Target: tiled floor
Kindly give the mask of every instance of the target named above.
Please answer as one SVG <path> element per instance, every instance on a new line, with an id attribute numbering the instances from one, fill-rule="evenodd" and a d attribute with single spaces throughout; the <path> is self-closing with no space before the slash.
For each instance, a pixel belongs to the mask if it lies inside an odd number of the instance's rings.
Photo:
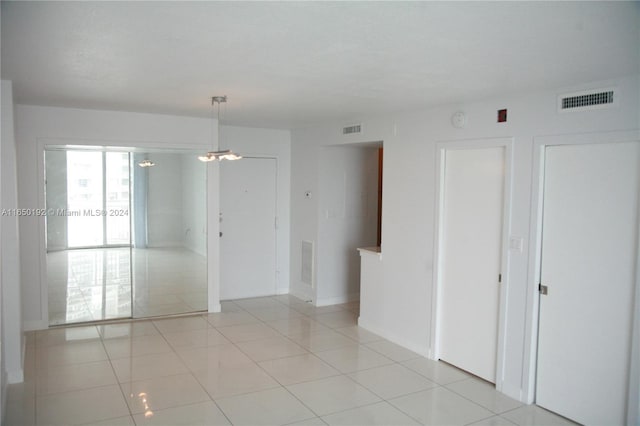
<path id="1" fill-rule="evenodd" d="M 56 325 L 110 319 L 134 317 L 138 318 L 200 311 L 205 310 L 207 301 L 206 258 L 186 249 L 169 248 L 155 249 L 136 249 L 122 248 L 80 249 L 47 253 L 47 264 L 50 325 Z M 132 277 L 133 281 L 133 306 L 132 301 Z"/>
<path id="2" fill-rule="evenodd" d="M 525 406 L 495 391 L 492 386 L 444 363 L 431 361 L 383 339 L 356 326 L 358 303 L 316 308 L 288 295 L 223 302 L 223 313 L 105 325 L 61 328 L 27 334 L 26 382 L 9 386 L 6 425 L 322 425 L 449 425 L 460 424 L 496 425 L 571 424 L 564 419 L 535 406 Z"/>

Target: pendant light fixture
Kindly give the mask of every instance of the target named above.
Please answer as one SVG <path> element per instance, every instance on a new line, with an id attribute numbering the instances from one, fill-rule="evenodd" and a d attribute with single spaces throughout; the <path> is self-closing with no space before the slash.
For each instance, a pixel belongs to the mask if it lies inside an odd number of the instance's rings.
<path id="1" fill-rule="evenodd" d="M 232 150 L 220 150 L 218 151 L 212 151 L 208 152 L 204 155 L 198 156 L 199 160 L 204 162 L 228 160 L 238 160 L 242 158 L 242 156 L 234 153 Z M 218 127 L 220 122 L 220 103 L 226 103 L 227 99 L 227 96 L 215 96 L 211 98 L 212 102 L 213 109 L 217 103 L 217 113 Z M 213 122 L 212 124 L 212 137 L 213 135 Z"/>

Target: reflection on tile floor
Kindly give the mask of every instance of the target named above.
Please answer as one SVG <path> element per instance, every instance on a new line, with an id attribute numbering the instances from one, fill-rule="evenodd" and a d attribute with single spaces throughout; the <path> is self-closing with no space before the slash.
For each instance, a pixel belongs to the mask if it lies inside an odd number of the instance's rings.
<path id="1" fill-rule="evenodd" d="M 80 249 L 47 253 L 47 260 L 50 324 L 54 325 L 110 319 L 134 317 L 138 318 L 201 311 L 207 309 L 206 258 L 191 251 L 183 249 L 133 249 L 130 256 L 129 248 L 109 248 L 105 249 Z M 132 309 L 131 263 L 133 267 L 133 314 Z"/>
<path id="2" fill-rule="evenodd" d="M 366 425 L 463 424 L 494 425 L 571 424 L 566 420 L 535 406 L 525 406 L 499 393 L 490 385 L 444 363 L 431 361 L 356 326 L 358 303 L 316 308 L 292 296 L 286 295 L 225 302 L 221 313 L 86 326 L 67 327 L 26 333 L 25 383 L 9 386 L 6 425 L 285 425 Z M 278 312 L 277 319 L 260 319 L 266 312 Z"/>

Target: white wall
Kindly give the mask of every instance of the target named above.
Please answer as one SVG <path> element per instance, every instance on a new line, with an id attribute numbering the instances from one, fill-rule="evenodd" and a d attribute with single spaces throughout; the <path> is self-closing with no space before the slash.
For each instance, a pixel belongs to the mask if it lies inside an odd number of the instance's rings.
<path id="1" fill-rule="evenodd" d="M 317 306 L 347 302 L 359 299 L 360 287 L 360 258 L 357 248 L 375 246 L 377 238 L 378 176 L 378 147 L 365 147 L 341 146 L 321 148 L 320 153 L 318 203 L 319 212 L 317 257 L 323 260 L 322 267 L 317 269 L 316 286 L 314 301 Z"/>
<path id="2" fill-rule="evenodd" d="M 465 104 L 451 105 L 389 117 L 370 117 L 292 131 L 292 247 L 298 247 L 302 239 L 319 241 L 319 198 L 304 198 L 304 190 L 316 191 L 323 184 L 318 173 L 321 146 L 383 140 L 384 147 L 382 258 L 384 311 L 379 314 L 385 320 L 376 326 L 374 331 L 391 340 L 428 356 L 430 352 L 434 253 L 434 218 L 436 207 L 436 146 L 438 142 L 503 137 L 514 137 L 510 235 L 524 237 L 524 252 L 510 252 L 507 266 L 509 275 L 505 335 L 504 369 L 501 373 L 503 391 L 514 398 L 526 400 L 532 396 L 527 391 L 527 373 L 531 367 L 527 348 L 531 325 L 531 312 L 527 311 L 532 255 L 529 250 L 532 179 L 538 178 L 532 169 L 534 138 L 538 136 L 598 132 L 638 128 L 640 75 L 512 97 L 506 97 Z M 557 113 L 557 94 L 579 90 L 617 86 L 619 102 L 616 108 L 581 112 Z M 291 257 L 292 293 L 309 294 L 309 288 L 299 280 L 299 252 L 294 249 Z M 456 111 L 464 111 L 468 117 L 468 126 L 463 129 L 452 128 L 450 117 Z M 341 127 L 361 121 L 364 130 L 362 134 L 342 136 Z M 331 266 L 333 254 L 327 253 L 317 257 L 317 270 Z M 508 123 L 496 123 L 497 109 L 508 108 Z"/>
<path id="3" fill-rule="evenodd" d="M 2 351 L 1 355 L 3 366 L 1 373 L 2 392 L 3 404 L 5 395 L 5 384 L 19 382 L 23 380 L 23 324 L 21 308 L 22 292 L 21 294 L 20 253 L 21 244 L 19 239 L 18 216 L 9 215 L 2 215 L 1 262 L 2 302 Z M 1 84 L 1 137 L 0 141 L 1 175 L 1 209 L 13 209 L 18 208 L 16 152 L 16 141 L 14 137 L 14 110 L 12 88 L 11 82 L 3 80 Z"/>
<path id="4" fill-rule="evenodd" d="M 57 150 L 50 150 L 45 153 L 46 158 L 45 165 L 46 189 L 46 208 L 55 210 L 62 209 L 67 210 L 67 157 L 65 151 Z M 54 215 L 47 216 L 47 250 L 62 250 L 66 249 L 68 244 L 67 237 L 67 217 L 63 215 Z"/>
<path id="5" fill-rule="evenodd" d="M 278 219 L 277 242 L 277 293 L 288 293 L 290 286 L 289 266 L 290 256 L 290 195 L 291 173 L 291 136 L 290 131 L 273 129 L 237 127 L 235 126 L 220 126 L 220 149 L 232 149 L 233 151 L 248 157 L 258 157 L 277 158 L 277 197 L 276 212 Z"/>
<path id="6" fill-rule="evenodd" d="M 46 144 L 57 145 L 71 144 L 80 145 L 115 146 L 154 148 L 173 148 L 207 150 L 217 148 L 217 136 L 214 132 L 212 141 L 211 119 L 207 119 L 137 113 L 16 105 L 16 130 L 18 173 L 18 195 L 20 207 L 35 208 L 43 205 L 44 196 L 42 190 L 42 152 Z M 33 217 L 25 217 L 20 220 L 20 230 L 23 297 L 23 316 L 26 329 L 46 328 L 48 324 L 46 300 L 47 294 L 45 282 L 44 241 L 44 222 Z M 219 309 L 218 292 L 218 276 L 219 264 L 217 212 L 218 208 L 217 184 L 218 168 L 212 164 L 208 170 L 208 191 L 207 204 L 210 215 L 216 218 L 208 223 L 209 233 L 207 238 L 209 267 L 209 306 L 211 310 Z"/>
<path id="7" fill-rule="evenodd" d="M 183 187 L 183 175 L 181 154 L 172 153 L 156 153 L 148 153 L 146 158 L 154 162 L 156 166 L 146 168 L 148 175 L 147 198 L 147 242 L 149 248 L 172 247 L 183 247 L 183 241 L 182 223 L 183 211 L 182 195 Z M 198 161 L 194 155 L 192 159 L 196 166 Z"/>
<path id="8" fill-rule="evenodd" d="M 182 245 L 190 250 L 203 256 L 207 255 L 206 254 L 206 163 L 196 162 L 199 164 L 193 164 L 194 156 L 182 155 L 182 190 L 181 194 L 182 200 Z"/>

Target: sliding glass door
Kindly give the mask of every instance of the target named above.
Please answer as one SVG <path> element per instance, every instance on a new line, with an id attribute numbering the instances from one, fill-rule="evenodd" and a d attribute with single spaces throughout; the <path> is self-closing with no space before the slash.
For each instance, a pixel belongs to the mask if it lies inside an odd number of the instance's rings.
<path id="1" fill-rule="evenodd" d="M 67 209 L 68 248 L 118 246 L 130 246 L 130 241 L 130 177 L 130 165 L 129 152 L 66 151 L 67 167 Z"/>

